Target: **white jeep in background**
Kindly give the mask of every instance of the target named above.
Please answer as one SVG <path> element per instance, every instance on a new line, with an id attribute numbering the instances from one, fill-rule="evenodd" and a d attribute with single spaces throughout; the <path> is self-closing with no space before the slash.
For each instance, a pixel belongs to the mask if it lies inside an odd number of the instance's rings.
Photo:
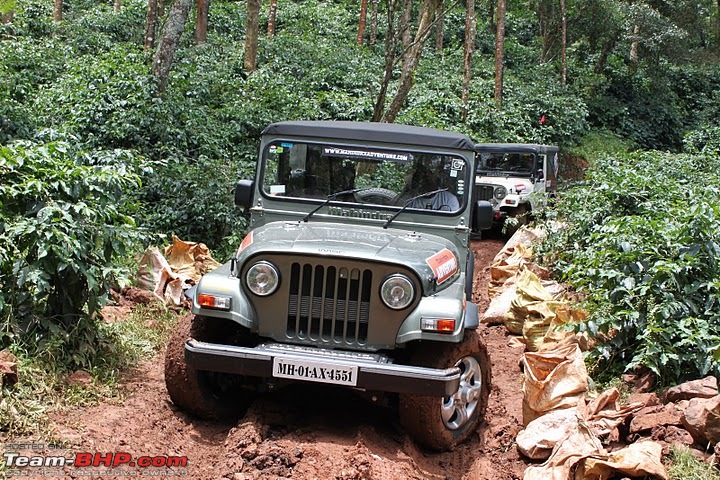
<path id="1" fill-rule="evenodd" d="M 493 206 L 495 224 L 502 225 L 508 217 L 514 218 L 518 221 L 508 226 L 507 232 L 511 233 L 527 222 L 529 216 L 543 206 L 547 196 L 553 196 L 557 188 L 557 179 L 559 166 L 558 147 L 535 144 L 510 144 L 489 143 L 476 145 L 476 172 L 474 190 L 474 201 L 488 200 Z"/>

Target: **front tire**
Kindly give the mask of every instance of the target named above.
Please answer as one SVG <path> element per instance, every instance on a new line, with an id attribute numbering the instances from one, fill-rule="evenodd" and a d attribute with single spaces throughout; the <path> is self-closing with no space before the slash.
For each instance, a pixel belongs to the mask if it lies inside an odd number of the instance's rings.
<path id="1" fill-rule="evenodd" d="M 165 383 L 171 400 L 180 409 L 196 417 L 204 419 L 217 419 L 236 418 L 243 414 L 253 397 L 252 392 L 246 389 L 240 376 L 214 372 L 200 371 L 185 362 L 185 343 L 188 338 L 209 342 L 217 342 L 224 338 L 229 338 L 230 334 L 235 326 L 229 321 L 187 314 L 180 318 L 167 346 L 165 358 Z"/>
<path id="2" fill-rule="evenodd" d="M 400 422 L 408 433 L 420 444 L 428 448 L 441 451 L 450 450 L 470 437 L 482 420 L 487 408 L 491 382 L 491 366 L 486 347 L 475 330 L 467 330 L 463 341 L 458 344 L 435 344 L 428 348 L 416 351 L 413 357 L 413 364 L 436 368 L 446 368 L 459 365 L 461 372 L 461 381 L 457 392 L 452 396 L 443 398 L 401 394 L 399 406 Z"/>

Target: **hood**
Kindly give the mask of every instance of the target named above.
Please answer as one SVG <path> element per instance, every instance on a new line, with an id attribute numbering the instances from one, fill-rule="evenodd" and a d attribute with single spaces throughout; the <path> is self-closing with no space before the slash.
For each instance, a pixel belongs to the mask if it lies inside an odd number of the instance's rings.
<path id="1" fill-rule="evenodd" d="M 243 241 L 237 256 L 240 262 L 253 255 L 264 252 L 290 252 L 294 255 L 305 255 L 349 258 L 362 260 L 401 264 L 412 269 L 417 273 L 425 288 L 436 282 L 443 286 L 460 271 L 457 248 L 450 241 L 434 235 L 417 233 L 398 229 L 361 226 L 339 223 L 274 222 L 257 228 L 249 233 Z"/>

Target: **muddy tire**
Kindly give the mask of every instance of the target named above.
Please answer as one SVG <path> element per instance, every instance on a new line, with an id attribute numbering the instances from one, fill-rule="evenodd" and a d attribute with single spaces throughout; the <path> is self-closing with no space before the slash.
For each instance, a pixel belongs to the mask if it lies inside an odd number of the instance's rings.
<path id="1" fill-rule="evenodd" d="M 467 330 L 463 341 L 458 344 L 433 345 L 432 348 L 418 349 L 413 356 L 413 364 L 436 368 L 446 368 L 458 365 L 462 370 L 460 387 L 454 396 L 443 398 L 401 394 L 399 400 L 399 414 L 401 424 L 416 442 L 430 449 L 442 451 L 450 450 L 471 436 L 484 417 L 487 407 L 491 384 L 491 366 L 486 347 L 475 330 Z"/>
<path id="2" fill-rule="evenodd" d="M 165 358 L 165 384 L 171 400 L 180 409 L 194 416 L 204 419 L 219 419 L 236 418 L 242 415 L 253 399 L 253 392 L 243 387 L 243 377 L 221 373 L 200 371 L 185 362 L 185 341 L 191 337 L 197 340 L 212 342 L 228 336 L 226 331 L 223 336 L 223 328 L 228 326 L 226 321 L 188 314 L 180 317 L 167 346 Z"/>

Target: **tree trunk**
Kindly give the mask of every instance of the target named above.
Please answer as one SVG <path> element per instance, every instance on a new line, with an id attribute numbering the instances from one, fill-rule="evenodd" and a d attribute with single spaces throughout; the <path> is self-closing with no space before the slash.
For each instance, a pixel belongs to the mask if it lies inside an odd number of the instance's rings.
<path id="1" fill-rule="evenodd" d="M 438 8 L 437 13 L 437 18 L 435 30 L 436 39 L 435 50 L 440 53 L 443 49 L 444 37 L 444 0 L 439 0 Z"/>
<path id="2" fill-rule="evenodd" d="M 1 20 L 2 24 L 11 24 L 14 18 L 14 11 L 10 11 L 2 15 L 2 19 Z"/>
<path id="3" fill-rule="evenodd" d="M 276 24 L 277 8 L 277 0 L 271 0 L 270 5 L 267 36 L 273 37 L 275 33 Z"/>
<path id="4" fill-rule="evenodd" d="M 489 31 L 495 33 L 497 30 L 495 20 L 495 4 L 496 6 L 495 0 L 489 0 L 488 3 L 488 17 L 489 21 L 488 23 L 489 27 Z"/>
<path id="5" fill-rule="evenodd" d="M 404 5 L 402 21 L 401 25 L 403 50 L 407 50 L 409 48 L 411 41 L 411 35 L 410 31 L 411 27 L 412 0 L 404 0 Z"/>
<path id="6" fill-rule="evenodd" d="M 497 11 L 497 24 L 496 37 L 495 60 L 495 81 L 494 98 L 498 109 L 502 108 L 503 73 L 504 62 L 505 22 L 505 0 L 498 0 Z"/>
<path id="7" fill-rule="evenodd" d="M 248 0 L 246 24 L 246 33 L 244 59 L 244 68 L 246 72 L 251 73 L 257 69 L 257 59 L 259 20 L 260 0 Z"/>
<path id="8" fill-rule="evenodd" d="M 389 83 L 392 78 L 393 69 L 395 61 L 395 51 L 399 42 L 400 29 L 395 30 L 395 17 L 399 0 L 387 0 L 387 26 L 385 38 L 385 65 L 383 77 L 375 104 L 371 121 L 378 122 L 382 119 L 382 115 L 384 110 Z"/>
<path id="9" fill-rule="evenodd" d="M 361 0 L 360 16 L 358 26 L 357 45 L 363 45 L 365 32 L 367 11 L 367 6 L 368 0 Z"/>
<path id="10" fill-rule="evenodd" d="M 158 0 L 148 0 L 148 7 L 144 40 L 144 49 L 147 51 L 155 48 L 155 39 L 157 30 L 158 8 Z"/>
<path id="11" fill-rule="evenodd" d="M 610 39 L 604 43 L 596 64 L 594 70 L 595 74 L 600 74 L 604 71 L 607 60 L 610 54 L 614 48 L 616 43 L 615 38 Z"/>
<path id="12" fill-rule="evenodd" d="M 114 13 L 120 13 L 121 9 L 121 0 L 114 0 L 113 5 Z"/>
<path id="13" fill-rule="evenodd" d="M 197 5 L 195 37 L 196 44 L 204 44 L 207 40 L 207 31 L 209 11 L 210 0 L 198 0 Z"/>
<path id="14" fill-rule="evenodd" d="M 439 0 L 424 0 L 421 9 L 421 14 L 416 34 L 413 42 L 409 49 L 405 51 L 398 90 L 392 100 L 390 105 L 384 115 L 382 121 L 386 123 L 393 123 L 407 97 L 408 94 L 413 85 L 415 72 L 421 56 L 426 39 L 429 35 L 435 13 L 436 12 Z"/>
<path id="15" fill-rule="evenodd" d="M 633 37 L 631 45 L 630 54 L 630 72 L 633 76 L 637 71 L 639 59 L 639 41 L 640 25 L 636 24 L 633 31 Z"/>
<path id="16" fill-rule="evenodd" d="M 470 85 L 472 77 L 472 66 L 475 49 L 476 23 L 475 12 L 475 4 L 474 0 L 466 0 L 465 34 L 464 47 L 463 79 L 462 90 L 462 121 L 466 123 L 467 119 L 470 89 Z"/>
<path id="17" fill-rule="evenodd" d="M 538 3 L 538 30 L 541 41 L 540 64 L 546 63 L 550 52 L 552 40 L 552 34 L 553 30 L 552 25 L 552 8 L 548 0 L 540 0 Z"/>
<path id="18" fill-rule="evenodd" d="M 567 45 L 567 23 L 566 0 L 560 0 L 561 14 L 561 66 L 562 64 L 561 82 L 563 85 L 567 84 L 567 53 L 566 49 Z"/>
<path id="19" fill-rule="evenodd" d="M 170 70 L 172 66 L 174 55 L 179 45 L 180 39 L 192 4 L 192 0 L 175 0 L 171 8 L 160 38 L 153 62 L 152 73 L 156 80 L 159 92 L 164 92 L 166 89 Z"/>
<path id="20" fill-rule="evenodd" d="M 62 20 L 63 0 L 55 0 L 53 15 L 53 19 L 57 22 L 61 22 Z"/>
<path id="21" fill-rule="evenodd" d="M 372 0 L 371 5 L 371 18 L 370 33 L 369 44 L 371 47 L 375 45 L 377 38 L 377 26 L 378 4 L 378 0 Z"/>

